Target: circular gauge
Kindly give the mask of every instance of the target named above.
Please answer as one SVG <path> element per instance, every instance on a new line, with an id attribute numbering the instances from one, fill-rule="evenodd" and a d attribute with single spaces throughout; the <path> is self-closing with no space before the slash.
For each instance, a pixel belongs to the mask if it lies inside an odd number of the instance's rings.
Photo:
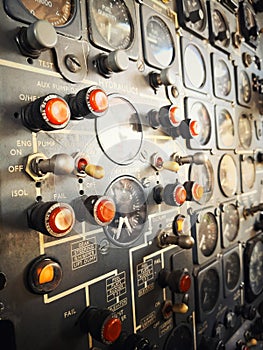
<path id="1" fill-rule="evenodd" d="M 151 16 L 148 20 L 146 27 L 146 35 L 147 47 L 150 51 L 151 55 L 157 62 L 157 63 L 163 67 L 167 67 L 172 63 L 174 56 L 174 47 L 172 35 L 168 27 L 163 20 L 159 17 L 155 16 Z"/>
<path id="2" fill-rule="evenodd" d="M 194 181 L 203 186 L 204 193 L 199 203 L 203 204 L 209 201 L 212 196 L 213 192 L 214 180 L 214 175 L 212 165 L 211 163 L 208 159 L 206 162 L 200 165 L 194 164 L 191 165 L 190 170 L 190 181 Z"/>
<path id="3" fill-rule="evenodd" d="M 230 72 L 227 65 L 224 60 L 220 59 L 215 63 L 214 71 L 215 79 L 214 84 L 215 82 L 215 92 L 221 96 L 228 96 L 231 90 L 231 79 Z"/>
<path id="4" fill-rule="evenodd" d="M 247 188 L 251 189 L 253 187 L 255 180 L 256 174 L 255 163 L 253 158 L 251 157 L 245 157 L 241 162 L 241 170 L 242 184 L 243 190 Z"/>
<path id="5" fill-rule="evenodd" d="M 232 242 L 237 236 L 239 228 L 239 220 L 240 220 L 239 216 L 239 212 L 235 205 L 231 204 L 229 204 L 224 206 L 224 210 L 222 215 L 223 237 L 225 239 L 229 242 Z"/>
<path id="6" fill-rule="evenodd" d="M 246 297 L 249 302 L 253 301 L 263 290 L 263 243 L 261 239 L 257 239 L 252 242 L 250 242 L 246 248 L 245 253 L 245 275 Z"/>
<path id="7" fill-rule="evenodd" d="M 200 306 L 204 313 L 210 313 L 215 307 L 217 303 L 220 289 L 219 278 L 218 272 L 215 269 L 211 268 L 207 271 L 206 271 L 204 276 L 201 282 L 200 289 Z"/>
<path id="8" fill-rule="evenodd" d="M 229 197 L 234 195 L 237 191 L 238 179 L 237 169 L 236 164 L 233 158 L 229 155 L 225 154 L 221 159 L 220 161 L 219 168 L 219 182 L 221 189 L 225 196 Z"/>
<path id="9" fill-rule="evenodd" d="M 263 122 L 260 117 L 256 117 L 255 122 L 254 120 L 255 131 L 256 137 L 259 141 L 261 139 L 263 132 Z"/>
<path id="10" fill-rule="evenodd" d="M 53 0 L 51 1 L 47 0 L 45 1 L 41 0 L 35 1 L 37 0 L 20 0 L 27 10 L 35 17 L 42 20 L 46 20 L 56 27 L 62 26 L 69 22 L 73 15 L 74 9 L 74 0 Z"/>
<path id="11" fill-rule="evenodd" d="M 203 215 L 200 223 L 198 229 L 198 246 L 203 255 L 207 257 L 211 255 L 214 251 L 216 247 L 218 239 L 218 227 L 217 222 L 215 216 L 211 213 L 208 212 Z"/>
<path id="12" fill-rule="evenodd" d="M 116 49 L 125 49 L 129 47 L 132 43 L 134 34 L 134 30 L 130 13 L 128 8 L 123 0 L 89 0 L 88 3 L 90 11 L 90 17 L 92 20 L 96 29 L 103 41 L 107 43 L 111 48 Z M 91 28 L 92 32 L 95 28 Z"/>
<path id="13" fill-rule="evenodd" d="M 248 75 L 245 71 L 241 71 L 239 74 L 239 84 L 238 88 L 239 90 L 239 94 L 240 102 L 249 103 L 251 99 L 251 96 L 252 92 L 250 80 Z"/>
<path id="14" fill-rule="evenodd" d="M 200 131 L 199 135 L 195 137 L 195 139 L 200 145 L 204 145 L 207 144 L 210 138 L 211 134 L 211 121 L 209 113 L 207 109 L 204 104 L 200 102 L 195 102 L 192 106 L 189 114 L 197 121 L 200 126 Z"/>
<path id="15" fill-rule="evenodd" d="M 229 147 L 233 146 L 234 140 L 234 125 L 232 117 L 228 111 L 224 109 L 225 110 L 221 110 L 218 117 L 219 117 L 218 123 L 219 125 L 219 137 L 220 141 L 224 147 Z"/>
<path id="16" fill-rule="evenodd" d="M 141 148 L 143 136 L 141 123 L 137 112 L 134 106 L 125 98 L 118 95 L 113 94 L 108 96 L 109 100 L 109 108 L 106 114 L 96 119 L 95 124 L 98 141 L 105 155 L 112 161 L 121 165 L 126 165 L 131 163 L 138 154 Z"/>
<path id="17" fill-rule="evenodd" d="M 190 44 L 188 45 L 187 45 L 184 51 L 184 67 L 187 78 L 193 87 L 197 88 L 201 88 L 205 83 L 206 79 L 206 72 L 205 63 L 202 55 L 200 51 L 195 45 Z"/>
<path id="18" fill-rule="evenodd" d="M 258 28 L 257 24 L 256 19 L 250 8 L 248 6 L 244 6 L 244 13 L 245 25 L 246 27 L 249 31 L 249 36 L 254 40 L 256 40 L 258 36 Z"/>
<path id="19" fill-rule="evenodd" d="M 135 242 L 142 234 L 144 225 L 147 218 L 147 205 L 144 190 L 140 182 L 136 179 L 130 176 L 121 176 L 112 182 L 106 191 L 105 195 L 111 197 L 115 203 L 116 207 L 116 213 L 112 222 L 104 228 L 106 234 L 110 240 L 110 241 L 119 246 L 128 246 Z"/>
<path id="20" fill-rule="evenodd" d="M 230 291 L 234 290 L 237 286 L 240 278 L 241 267 L 240 266 L 240 260 L 239 256 L 237 252 L 232 252 L 231 254 L 227 256 L 226 260 L 224 263 L 224 275 L 226 288 Z"/>
<path id="21" fill-rule="evenodd" d="M 230 35 L 229 26 L 226 19 L 220 11 L 216 10 L 214 10 L 212 16 L 213 22 L 212 20 L 213 26 L 213 31 L 215 36 L 215 40 L 220 42 L 220 45 L 222 45 L 226 47 L 228 47 L 230 43 Z"/>
<path id="22" fill-rule="evenodd" d="M 242 146 L 247 149 L 248 148 L 251 146 L 252 138 L 252 128 L 251 123 L 249 119 L 246 115 L 243 114 L 239 119 L 238 122 L 238 129 L 239 139 Z"/>
<path id="23" fill-rule="evenodd" d="M 202 31 L 205 29 L 206 23 L 206 15 L 205 6 L 203 0 L 183 0 L 184 12 L 186 19 L 186 20 L 191 22 L 193 28 L 197 30 Z"/>
<path id="24" fill-rule="evenodd" d="M 174 329 L 169 336 L 165 345 L 164 350 L 179 350 L 192 349 L 193 347 L 193 336 L 191 331 L 188 326 L 184 325 L 180 325 Z"/>

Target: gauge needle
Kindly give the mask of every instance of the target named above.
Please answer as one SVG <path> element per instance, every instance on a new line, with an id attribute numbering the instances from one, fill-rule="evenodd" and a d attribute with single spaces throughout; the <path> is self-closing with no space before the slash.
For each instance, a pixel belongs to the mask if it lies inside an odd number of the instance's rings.
<path id="1" fill-rule="evenodd" d="M 108 22 L 108 28 L 107 37 L 107 41 L 110 42 L 111 36 L 111 22 Z"/>
<path id="2" fill-rule="evenodd" d="M 117 230 L 115 236 L 117 241 L 120 237 L 120 236 L 122 228 L 124 221 L 124 219 L 125 218 L 121 217 L 119 218 L 119 222 Z"/>
<path id="3" fill-rule="evenodd" d="M 205 243 L 205 237 L 206 239 L 205 235 L 202 235 L 201 240 L 199 244 L 199 248 L 201 249 L 201 246 L 202 248 L 204 241 Z"/>
<path id="4" fill-rule="evenodd" d="M 129 221 L 127 215 L 124 219 L 124 222 L 126 225 L 129 235 L 132 233 L 132 229 Z"/>

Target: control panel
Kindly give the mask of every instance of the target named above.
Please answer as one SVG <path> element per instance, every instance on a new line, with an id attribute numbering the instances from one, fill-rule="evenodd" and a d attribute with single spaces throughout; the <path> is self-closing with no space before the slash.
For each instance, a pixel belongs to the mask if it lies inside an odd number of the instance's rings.
<path id="1" fill-rule="evenodd" d="M 1 143 L 0 204 L 0 349 L 5 350 L 124 350 L 232 350 L 263 349 L 263 34 L 263 1 L 248 0 L 3 0 L 0 4 Z"/>

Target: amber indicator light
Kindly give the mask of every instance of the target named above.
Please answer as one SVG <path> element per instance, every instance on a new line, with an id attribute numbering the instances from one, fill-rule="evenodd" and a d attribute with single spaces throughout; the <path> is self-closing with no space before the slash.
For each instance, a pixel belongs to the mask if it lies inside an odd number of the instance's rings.
<path id="1" fill-rule="evenodd" d="M 58 234 L 63 233 L 67 231 L 73 226 L 74 222 L 74 217 L 71 210 L 70 209 L 66 207 L 61 206 L 53 209 L 49 217 L 49 224 L 52 231 Z"/>
<path id="2" fill-rule="evenodd" d="M 50 123 L 51 123 L 55 125 L 61 125 L 69 121 L 70 117 L 70 110 L 68 106 L 67 102 L 60 98 L 51 98 L 46 104 L 45 108 L 45 112 L 46 116 Z"/>
<path id="3" fill-rule="evenodd" d="M 196 201 L 200 201 L 203 195 L 204 191 L 204 190 L 203 186 L 200 185 L 196 183 L 195 182 L 192 188 L 192 195 L 194 200 Z"/>
<path id="4" fill-rule="evenodd" d="M 175 189 L 174 194 L 174 198 L 175 202 L 179 205 L 181 205 L 185 202 L 187 195 L 185 188 L 181 185 L 178 185 Z"/>
<path id="5" fill-rule="evenodd" d="M 111 343 L 116 341 L 119 337 L 122 329 L 122 325 L 120 319 L 118 318 L 111 318 L 105 322 L 103 329 L 103 337 L 106 341 Z"/>
<path id="6" fill-rule="evenodd" d="M 95 209 L 95 214 L 97 218 L 100 222 L 104 224 L 108 224 L 112 221 L 114 217 L 116 212 L 116 208 L 114 202 L 110 199 L 103 198 L 105 199 L 99 199 L 95 206 L 94 211 Z"/>
<path id="7" fill-rule="evenodd" d="M 101 113 L 105 112 L 108 108 L 108 98 L 106 94 L 103 90 L 99 89 L 95 89 L 91 91 L 88 97 L 89 99 L 89 103 L 91 110 L 97 113 Z"/>

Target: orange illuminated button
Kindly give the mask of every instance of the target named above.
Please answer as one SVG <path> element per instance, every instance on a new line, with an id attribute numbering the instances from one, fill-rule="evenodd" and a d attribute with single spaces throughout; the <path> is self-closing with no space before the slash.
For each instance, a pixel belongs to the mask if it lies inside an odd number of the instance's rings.
<path id="1" fill-rule="evenodd" d="M 190 289 L 191 285 L 191 276 L 187 273 L 186 273 L 182 275 L 179 282 L 179 289 L 181 293 L 185 293 Z"/>
<path id="2" fill-rule="evenodd" d="M 104 113 L 108 108 L 108 97 L 104 90 L 103 90 L 99 88 L 95 88 L 90 91 L 88 89 L 87 96 L 87 103 L 91 111 L 91 112 L 95 112 L 97 114 Z"/>
<path id="3" fill-rule="evenodd" d="M 179 126 L 182 120 L 181 119 L 178 114 L 178 107 L 174 105 L 172 105 L 169 110 L 169 119 L 172 126 L 177 127 Z"/>
<path id="4" fill-rule="evenodd" d="M 62 269 L 59 263 L 52 258 L 51 258 L 45 256 L 41 256 L 34 260 L 30 267 L 28 271 L 28 284 L 32 291 L 39 294 L 43 294 L 48 293 L 56 289 L 60 283 L 62 279 Z"/>
<path id="5" fill-rule="evenodd" d="M 192 137 L 195 137 L 199 135 L 201 130 L 200 123 L 198 121 L 194 120 L 192 120 L 191 122 L 190 120 L 189 126 L 189 130 Z"/>
<path id="6" fill-rule="evenodd" d="M 75 222 L 75 217 L 74 212 L 71 206 L 65 203 L 54 203 L 48 210 L 46 214 L 46 228 L 50 235 L 57 237 L 60 237 L 65 235 L 70 232 Z"/>
<path id="7" fill-rule="evenodd" d="M 100 197 L 97 201 L 94 206 L 94 217 L 97 223 L 103 226 L 109 224 L 114 219 L 116 211 L 116 207 L 115 204 L 111 198 L 105 197 Z"/>
<path id="8" fill-rule="evenodd" d="M 116 317 L 113 317 L 109 319 L 104 323 L 102 331 L 103 336 L 103 340 L 108 343 L 112 343 L 116 341 L 119 337 L 122 329 L 122 325 L 120 319 Z"/>
<path id="9" fill-rule="evenodd" d="M 192 196 L 195 201 L 199 202 L 201 199 L 203 195 L 204 191 L 204 190 L 203 186 L 202 186 L 197 183 L 195 181 L 192 187 Z"/>
<path id="10" fill-rule="evenodd" d="M 62 125 L 68 122 L 70 118 L 70 111 L 69 107 L 67 103 L 64 99 L 57 97 L 56 98 L 52 98 L 46 103 L 45 110 L 45 114 L 48 120 L 51 124 L 58 125 Z"/>
<path id="11" fill-rule="evenodd" d="M 176 205 L 181 206 L 186 200 L 187 194 L 185 189 L 184 186 L 179 184 L 179 185 L 176 186 L 173 194 L 174 200 L 176 204 Z"/>

